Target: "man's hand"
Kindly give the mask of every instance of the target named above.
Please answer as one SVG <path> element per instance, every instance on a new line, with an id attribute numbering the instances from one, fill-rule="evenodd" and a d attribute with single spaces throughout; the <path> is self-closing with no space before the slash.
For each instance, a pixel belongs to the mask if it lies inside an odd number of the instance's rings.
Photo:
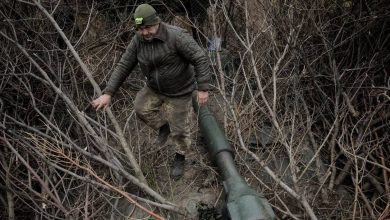
<path id="1" fill-rule="evenodd" d="M 102 95 L 96 99 L 91 102 L 93 103 L 91 103 L 93 107 L 97 110 L 104 108 L 102 109 L 104 109 L 108 107 L 111 102 L 111 96 L 112 95 L 104 94 Z"/>
<path id="2" fill-rule="evenodd" d="M 197 100 L 199 105 L 201 106 L 206 104 L 208 99 L 208 91 L 198 91 L 198 100 Z"/>

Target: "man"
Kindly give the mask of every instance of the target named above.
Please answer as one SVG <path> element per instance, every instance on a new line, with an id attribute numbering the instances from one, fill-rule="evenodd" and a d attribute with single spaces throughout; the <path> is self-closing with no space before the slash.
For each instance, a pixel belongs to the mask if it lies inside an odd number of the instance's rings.
<path id="1" fill-rule="evenodd" d="M 103 95 L 93 101 L 92 105 L 97 109 L 106 108 L 110 103 L 112 97 L 130 73 L 138 63 L 146 79 L 146 85 L 137 93 L 135 101 L 135 110 L 138 117 L 149 126 L 159 132 L 156 143 L 164 145 L 169 135 L 175 148 L 175 157 L 171 174 L 174 179 L 179 179 L 184 173 L 185 156 L 190 146 L 189 116 L 190 116 L 192 92 L 197 89 L 197 97 L 199 105 L 204 105 L 208 99 L 210 72 L 208 58 L 192 37 L 183 29 L 161 22 L 154 8 L 148 4 L 141 4 L 136 9 L 134 14 L 136 33 L 111 76 Z M 163 105 L 166 112 L 161 112 Z"/>

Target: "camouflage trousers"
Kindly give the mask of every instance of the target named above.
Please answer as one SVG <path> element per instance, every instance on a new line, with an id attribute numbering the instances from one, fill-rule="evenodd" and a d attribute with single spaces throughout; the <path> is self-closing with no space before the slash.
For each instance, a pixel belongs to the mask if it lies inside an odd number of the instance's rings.
<path id="1" fill-rule="evenodd" d="M 161 126 L 167 123 L 169 124 L 171 133 L 169 137 L 170 141 L 174 147 L 176 152 L 185 155 L 188 151 L 191 143 L 190 136 L 190 126 L 191 100 L 192 95 L 190 94 L 178 97 L 169 97 L 156 93 L 146 85 L 137 93 L 135 100 L 135 110 L 138 117 L 140 119 L 149 126 L 155 130 L 158 131 Z"/>

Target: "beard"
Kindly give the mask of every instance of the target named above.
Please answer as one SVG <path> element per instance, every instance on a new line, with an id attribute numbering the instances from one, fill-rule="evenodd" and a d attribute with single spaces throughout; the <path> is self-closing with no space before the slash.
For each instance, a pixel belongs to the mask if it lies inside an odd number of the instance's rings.
<path id="1" fill-rule="evenodd" d="M 154 37 L 154 35 L 152 34 L 148 34 L 150 35 L 144 35 L 142 36 L 145 41 L 152 41 Z"/>

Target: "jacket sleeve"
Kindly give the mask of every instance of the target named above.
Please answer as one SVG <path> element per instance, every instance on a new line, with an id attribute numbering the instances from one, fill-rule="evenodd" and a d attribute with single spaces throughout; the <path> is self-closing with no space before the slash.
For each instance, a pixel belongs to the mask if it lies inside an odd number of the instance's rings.
<path id="1" fill-rule="evenodd" d="M 108 82 L 106 87 L 103 92 L 104 94 L 115 95 L 121 85 L 129 75 L 134 68 L 137 64 L 138 63 L 137 58 L 137 41 L 135 35 L 132 40 L 128 46 L 127 47 L 125 52 L 122 56 L 116 67 L 113 72 Z"/>
<path id="2" fill-rule="evenodd" d="M 178 36 L 176 36 L 176 47 L 180 55 L 181 55 L 193 65 L 195 70 L 195 77 L 197 82 L 198 90 L 203 91 L 208 91 L 210 87 L 209 83 L 211 75 L 210 67 L 208 58 L 202 49 L 192 37 L 187 32 L 183 31 L 179 31 Z"/>

